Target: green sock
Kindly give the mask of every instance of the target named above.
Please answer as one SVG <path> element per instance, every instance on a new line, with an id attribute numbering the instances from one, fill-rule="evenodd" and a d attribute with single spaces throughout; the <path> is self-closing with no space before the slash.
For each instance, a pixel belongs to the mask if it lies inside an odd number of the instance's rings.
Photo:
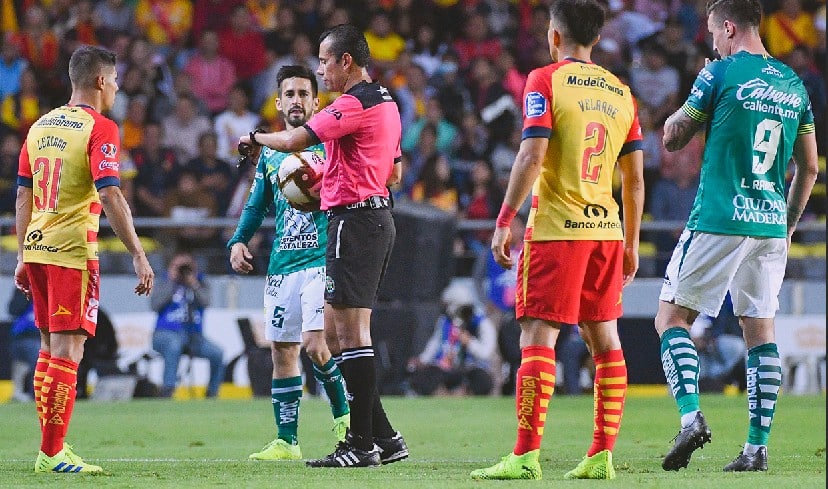
<path id="1" fill-rule="evenodd" d="M 699 363 L 696 348 L 687 330 L 680 327 L 672 327 L 664 332 L 661 338 L 661 359 L 664 372 L 672 394 L 675 399 L 681 414 L 684 415 L 700 409 L 699 404 L 698 385 Z"/>
<path id="2" fill-rule="evenodd" d="M 297 376 L 280 379 L 272 379 L 272 401 L 275 419 L 278 430 L 278 438 L 286 441 L 291 444 L 298 444 L 298 428 L 299 406 L 303 391 L 303 385 L 301 376 Z"/>
<path id="3" fill-rule="evenodd" d="M 768 343 L 749 349 L 746 368 L 747 394 L 749 417 L 749 429 L 747 442 L 754 445 L 767 445 L 782 377 L 781 363 L 776 343 Z"/>
<path id="4" fill-rule="evenodd" d="M 335 361 L 331 358 L 325 365 L 319 366 L 315 364 L 313 366 L 314 377 L 321 382 L 330 401 L 333 417 L 337 418 L 349 413 L 349 407 L 346 395 L 346 389 L 344 379 Z"/>

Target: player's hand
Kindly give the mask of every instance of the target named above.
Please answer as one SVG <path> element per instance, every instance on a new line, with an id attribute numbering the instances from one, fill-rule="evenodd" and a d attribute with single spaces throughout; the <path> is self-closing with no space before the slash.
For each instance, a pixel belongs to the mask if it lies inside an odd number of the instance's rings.
<path id="1" fill-rule="evenodd" d="M 624 288 L 632 282 L 639 268 L 639 256 L 637 248 L 629 248 L 625 247 L 623 257 L 623 284 Z"/>
<path id="2" fill-rule="evenodd" d="M 512 239 L 511 230 L 509 227 L 496 227 L 492 239 L 491 248 L 495 261 L 505 269 L 511 269 L 514 264 L 511 255 L 511 243 Z"/>
<path id="3" fill-rule="evenodd" d="M 138 278 L 138 283 L 135 288 L 135 293 L 138 295 L 149 295 L 154 285 L 154 273 L 149 263 L 145 254 L 142 253 L 133 257 L 133 264 L 136 275 Z"/>
<path id="4" fill-rule="evenodd" d="M 31 295 L 30 284 L 28 274 L 24 264 L 22 261 L 18 261 L 15 270 L 14 276 L 14 280 L 16 288 L 20 290 L 27 298 L 27 299 L 31 300 Z"/>
<path id="5" fill-rule="evenodd" d="M 246 274 L 253 270 L 253 266 L 251 262 L 253 258 L 252 254 L 244 243 L 234 243 L 231 248 L 230 259 L 232 269 L 239 273 Z"/>

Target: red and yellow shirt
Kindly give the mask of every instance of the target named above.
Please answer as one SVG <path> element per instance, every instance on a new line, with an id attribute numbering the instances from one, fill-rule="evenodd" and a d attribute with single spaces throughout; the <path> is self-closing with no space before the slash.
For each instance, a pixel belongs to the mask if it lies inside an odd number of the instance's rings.
<path id="1" fill-rule="evenodd" d="M 612 186 L 614 167 L 619 156 L 640 149 L 642 139 L 635 102 L 629 88 L 610 72 L 594 64 L 568 59 L 533 70 L 529 75 L 523 97 L 524 107 L 523 139 L 539 137 L 548 138 L 549 143 L 540 174 L 533 187 L 531 208 L 526 233 L 526 241 L 567 240 L 622 240 L 623 236 L 618 207 L 612 195 Z"/>
<path id="2" fill-rule="evenodd" d="M 24 247 L 24 262 L 49 264 L 78 269 L 87 269 L 88 261 L 98 260 L 97 237 L 101 207 L 98 189 L 112 185 L 119 185 L 119 158 L 120 146 L 118 129 L 115 123 L 86 106 L 62 106 L 51 111 L 36 121 L 30 129 L 20 155 L 18 171 L 18 185 L 29 187 L 33 189 L 32 217 L 26 232 Z"/>

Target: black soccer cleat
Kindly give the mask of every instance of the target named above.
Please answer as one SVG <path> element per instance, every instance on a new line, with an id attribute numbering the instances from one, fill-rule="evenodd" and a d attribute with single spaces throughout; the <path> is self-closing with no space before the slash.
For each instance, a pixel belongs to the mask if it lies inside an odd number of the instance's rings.
<path id="1" fill-rule="evenodd" d="M 674 439 L 675 443 L 662 462 L 662 469 L 669 471 L 677 471 L 682 468 L 686 468 L 690 461 L 692 453 L 697 449 L 702 448 L 707 443 L 711 441 L 711 432 L 700 410 L 691 424 L 680 431 Z"/>
<path id="2" fill-rule="evenodd" d="M 767 448 L 763 446 L 758 449 L 756 453 L 752 455 L 746 455 L 743 450 L 736 459 L 724 467 L 725 472 L 768 471 L 768 467 L 767 458 L 768 460 Z"/>
<path id="3" fill-rule="evenodd" d="M 380 458 L 380 449 L 375 445 L 369 451 L 358 449 L 352 445 L 346 440 L 338 443 L 334 452 L 325 457 L 319 459 L 309 460 L 305 463 L 309 467 L 317 468 L 326 467 L 339 468 L 376 467 L 381 465 Z"/>
<path id="4" fill-rule="evenodd" d="M 391 438 L 374 438 L 373 441 L 379 447 L 380 453 L 380 459 L 382 464 L 388 464 L 403 460 L 409 456 L 409 450 L 402 435 L 397 431 Z"/>

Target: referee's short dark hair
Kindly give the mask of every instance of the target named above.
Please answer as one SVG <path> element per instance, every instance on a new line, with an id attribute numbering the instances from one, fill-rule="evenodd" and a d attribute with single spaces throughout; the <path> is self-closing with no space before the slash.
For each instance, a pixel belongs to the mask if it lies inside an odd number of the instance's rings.
<path id="1" fill-rule="evenodd" d="M 354 63 L 361 67 L 366 67 L 370 59 L 370 53 L 368 45 L 363 33 L 358 28 L 351 24 L 341 24 L 324 31 L 320 36 L 319 43 L 330 37 L 330 50 L 340 60 L 345 53 L 349 53 L 353 59 Z"/>
<path id="2" fill-rule="evenodd" d="M 280 96 L 281 92 L 282 82 L 289 78 L 302 78 L 310 80 L 312 88 L 312 93 L 313 97 L 317 97 L 318 93 L 318 82 L 313 72 L 305 66 L 299 65 L 285 65 L 280 68 L 277 74 L 277 84 L 279 88 Z"/>
<path id="3" fill-rule="evenodd" d="M 605 21 L 605 9 L 595 0 L 557 0 L 550 9 L 550 15 L 554 26 L 566 37 L 583 46 L 591 46 L 600 33 Z"/>
<path id="4" fill-rule="evenodd" d="M 69 63 L 68 74 L 73 87 L 82 88 L 94 88 L 97 77 L 103 74 L 102 69 L 107 66 L 114 67 L 116 63 L 116 55 L 112 52 L 106 49 L 100 47 L 88 45 L 83 45 L 75 50 L 71 56 Z"/>

